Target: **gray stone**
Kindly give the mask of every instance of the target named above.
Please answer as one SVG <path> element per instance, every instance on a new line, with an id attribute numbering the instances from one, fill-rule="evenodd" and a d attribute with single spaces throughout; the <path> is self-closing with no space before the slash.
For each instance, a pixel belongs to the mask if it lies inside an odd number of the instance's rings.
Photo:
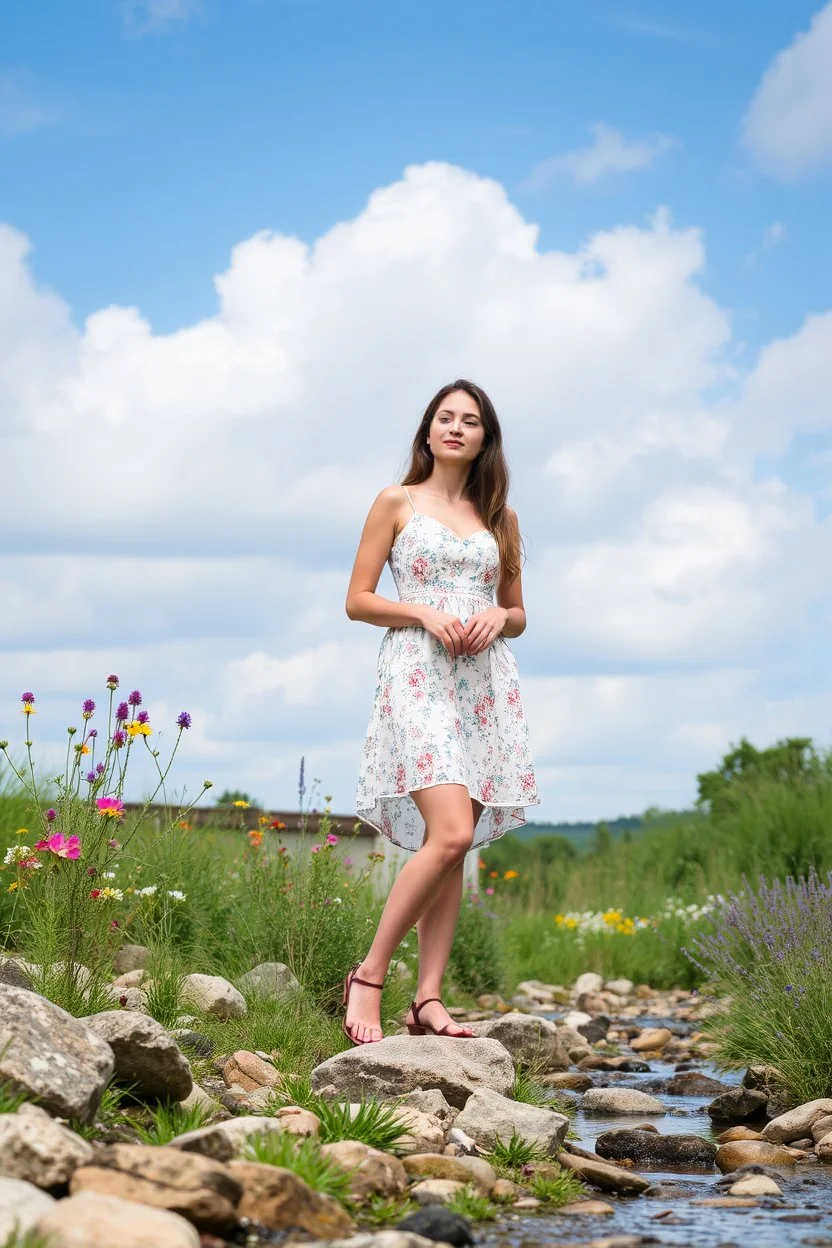
<path id="1" fill-rule="evenodd" d="M 430 1206 L 407 1216 L 396 1225 L 399 1231 L 409 1231 L 434 1241 L 450 1244 L 457 1248 L 463 1248 L 474 1243 L 470 1224 L 467 1219 L 441 1206 Z"/>
<path id="2" fill-rule="evenodd" d="M 604 986 L 605 991 L 611 992 L 620 997 L 627 997 L 633 992 L 634 986 L 633 982 L 625 978 L 620 978 L 606 982 Z"/>
<path id="3" fill-rule="evenodd" d="M 229 981 L 221 977 L 195 973 L 184 977 L 182 996 L 183 1003 L 202 1012 L 223 1019 L 246 1016 L 247 1007 L 244 996 Z"/>
<path id="4" fill-rule="evenodd" d="M 283 1130 L 283 1124 L 279 1118 L 251 1115 L 246 1115 L 215 1123 L 177 1136 L 171 1141 L 169 1147 L 178 1148 L 185 1152 L 191 1152 L 224 1163 L 239 1154 L 247 1142 L 255 1136 L 266 1132 Z"/>
<path id="5" fill-rule="evenodd" d="M 22 1180 L 0 1176 L 0 1243 L 5 1244 L 17 1231 L 19 1235 L 24 1235 L 32 1229 L 40 1216 L 46 1213 L 55 1203 L 54 1199 L 34 1185 Z"/>
<path id="6" fill-rule="evenodd" d="M 155 1208 L 111 1195 L 86 1191 L 57 1202 L 39 1218 L 34 1227 L 35 1233 L 47 1239 L 50 1248 L 133 1248 L 199 1248 L 200 1236 L 193 1226 L 177 1213 Z"/>
<path id="7" fill-rule="evenodd" d="M 514 1011 L 492 1019 L 473 1022 L 468 1024 L 476 1036 L 487 1037 L 498 1040 L 511 1054 L 514 1059 L 544 1071 L 567 1070 L 569 1065 L 569 1052 L 565 1039 L 555 1024 L 549 1020 Z"/>
<path id="8" fill-rule="evenodd" d="M 812 1135 L 815 1122 L 820 1119 L 832 1115 L 832 1099 L 820 1098 L 805 1103 L 769 1121 L 762 1130 L 763 1137 L 770 1142 L 787 1144 L 804 1137 Z"/>
<path id="9" fill-rule="evenodd" d="M 652 1114 L 665 1114 L 666 1110 L 661 1101 L 638 1090 L 626 1088 L 591 1088 L 584 1095 L 580 1107 L 587 1113 Z"/>
<path id="10" fill-rule="evenodd" d="M 603 980 L 602 976 L 594 972 L 586 972 L 579 976 L 573 986 L 573 992 L 576 998 L 584 993 L 589 993 L 594 994 L 603 990 Z"/>
<path id="11" fill-rule="evenodd" d="M 91 1029 L 111 1047 L 115 1058 L 115 1078 L 121 1082 L 134 1086 L 139 1095 L 161 1099 L 184 1100 L 191 1092 L 193 1083 L 190 1065 L 174 1040 L 156 1020 L 144 1014 L 128 1010 L 116 1010 L 95 1014 L 84 1020 Z"/>
<path id="12" fill-rule="evenodd" d="M 668 1095 L 679 1096 L 713 1097 L 729 1090 L 725 1085 L 716 1080 L 697 1071 L 687 1071 L 678 1073 L 668 1080 L 664 1089 Z"/>
<path id="13" fill-rule="evenodd" d="M 440 1089 L 432 1088 L 430 1089 L 416 1089 L 396 1099 L 396 1103 L 404 1107 L 415 1108 L 438 1119 L 445 1131 L 452 1126 L 459 1112 L 457 1108 L 450 1106 Z"/>
<path id="14" fill-rule="evenodd" d="M 31 991 L 33 990 L 33 980 L 21 964 L 14 959 L 0 958 L 0 983 Z"/>
<path id="15" fill-rule="evenodd" d="M 467 1184 L 461 1181 L 445 1179 L 426 1179 L 412 1185 L 409 1190 L 409 1195 L 420 1205 L 441 1205 L 450 1204 L 459 1195 L 465 1191 Z"/>
<path id="16" fill-rule="evenodd" d="M 14 1113 L 0 1114 L 0 1176 L 24 1180 L 43 1189 L 57 1188 L 66 1184 L 77 1167 L 87 1162 L 92 1155 L 92 1146 L 82 1137 L 53 1120 L 46 1111 L 32 1104 L 25 1103 Z"/>
<path id="17" fill-rule="evenodd" d="M 701 1136 L 680 1134 L 662 1135 L 656 1132 L 637 1129 L 615 1129 L 603 1133 L 596 1139 L 595 1148 L 597 1155 L 606 1160 L 620 1161 L 629 1160 L 638 1165 L 658 1164 L 685 1167 L 712 1167 L 717 1153 L 716 1145 Z"/>
<path id="18" fill-rule="evenodd" d="M 550 1155 L 556 1155 L 569 1129 L 569 1119 L 551 1110 L 512 1100 L 488 1089 L 481 1089 L 471 1094 L 464 1108 L 456 1120 L 455 1127 L 465 1132 L 473 1138 L 479 1148 L 485 1151 L 491 1150 L 499 1139 L 507 1143 L 514 1132 L 527 1142 L 539 1145 Z"/>
<path id="19" fill-rule="evenodd" d="M 93 1116 L 114 1068 L 114 1057 L 109 1045 L 82 1022 L 41 995 L 0 983 L 0 1077 L 38 1101 L 42 1108 L 57 1116 L 89 1121 Z"/>
<path id="20" fill-rule="evenodd" d="M 117 977 L 128 972 L 146 969 L 150 956 L 150 949 L 144 946 L 129 943 L 122 946 L 117 952 L 113 961 L 113 970 Z"/>
<path id="21" fill-rule="evenodd" d="M 280 962 L 268 962 L 260 964 L 244 974 L 238 981 L 240 989 L 244 992 L 268 999 L 277 999 L 300 988 L 299 982 L 286 965 Z"/>
<path id="22" fill-rule="evenodd" d="M 583 1181 L 605 1191 L 610 1191 L 624 1195 L 635 1195 L 643 1193 L 651 1186 L 650 1181 L 630 1170 L 621 1168 L 592 1158 L 588 1159 L 562 1151 L 558 1156 L 560 1166 L 570 1171 Z"/>
<path id="23" fill-rule="evenodd" d="M 708 1115 L 716 1121 L 738 1124 L 761 1117 L 769 1100 L 768 1093 L 744 1087 L 737 1087 L 715 1098 L 707 1108 Z"/>
<path id="24" fill-rule="evenodd" d="M 510 1055 L 502 1044 L 491 1038 L 460 1038 L 427 1036 L 415 1038 L 405 1035 L 392 1035 L 380 1041 L 349 1049 L 326 1060 L 311 1072 L 312 1090 L 337 1099 L 359 1100 L 363 1096 L 384 1099 L 417 1089 L 439 1088 L 450 1105 L 461 1109 L 472 1092 L 479 1088 L 490 1088 L 501 1094 L 510 1093 L 514 1079 L 514 1066 Z"/>

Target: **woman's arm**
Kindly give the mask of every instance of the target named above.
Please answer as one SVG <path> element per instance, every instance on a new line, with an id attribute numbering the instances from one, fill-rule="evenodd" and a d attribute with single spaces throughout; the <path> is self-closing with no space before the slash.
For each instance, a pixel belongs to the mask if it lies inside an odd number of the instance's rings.
<path id="1" fill-rule="evenodd" d="M 508 581 L 502 576 L 497 593 L 497 604 L 507 610 L 507 618 L 501 634 L 507 638 L 513 638 L 522 634 L 526 627 L 526 614 L 523 604 L 521 575 L 519 571 L 514 580 Z M 512 508 L 506 507 L 506 512 L 515 531 L 519 534 L 519 526 L 516 514 Z"/>
<path id="2" fill-rule="evenodd" d="M 392 485 L 382 490 L 374 501 L 364 525 L 347 593 L 345 608 L 349 619 L 387 627 L 422 626 L 424 609 L 421 604 L 405 603 L 388 599 L 374 592 L 396 536 L 396 520 L 401 510 L 402 486 Z"/>

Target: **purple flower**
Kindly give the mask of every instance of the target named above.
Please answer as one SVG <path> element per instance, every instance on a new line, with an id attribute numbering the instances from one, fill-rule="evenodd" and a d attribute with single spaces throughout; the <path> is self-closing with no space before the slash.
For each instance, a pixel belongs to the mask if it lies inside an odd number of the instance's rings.
<path id="1" fill-rule="evenodd" d="M 126 732 L 119 730 L 113 734 L 112 741 L 114 748 L 118 749 L 124 747 L 126 740 Z"/>
<path id="2" fill-rule="evenodd" d="M 89 784 L 95 783 L 97 778 L 95 771 L 91 770 L 86 775 L 86 779 Z"/>
<path id="3" fill-rule="evenodd" d="M 141 693 L 137 690 L 133 690 L 129 695 L 127 700 L 129 705 L 135 707 L 140 706 L 142 701 Z"/>
<path id="4" fill-rule="evenodd" d="M 180 729 L 189 729 L 192 723 L 192 716 L 187 712 L 183 710 L 178 717 L 176 722 Z"/>
<path id="5" fill-rule="evenodd" d="M 103 763 L 99 762 L 96 766 L 96 774 L 100 776 L 104 774 L 105 768 Z"/>
<path id="6" fill-rule="evenodd" d="M 148 711 L 141 711 L 137 714 L 136 719 L 138 723 L 143 724 L 149 723 L 150 716 Z"/>
<path id="7" fill-rule="evenodd" d="M 107 688 L 111 690 L 115 690 L 119 685 L 119 678 L 115 675 L 109 675 L 106 682 Z"/>
<path id="8" fill-rule="evenodd" d="M 97 729 L 92 728 L 87 734 L 87 739 L 96 739 L 98 734 Z"/>
<path id="9" fill-rule="evenodd" d="M 95 712 L 96 705 L 93 699 L 85 699 L 82 705 L 82 713 L 85 717 L 89 717 Z"/>
<path id="10" fill-rule="evenodd" d="M 115 716 L 115 720 L 121 722 L 126 721 L 129 717 L 129 709 L 126 702 L 122 702 L 117 705 Z"/>
<path id="11" fill-rule="evenodd" d="M 299 798 L 299 805 L 302 806 L 303 797 L 306 791 L 306 788 L 304 780 L 305 760 L 304 756 L 302 756 L 300 761 L 299 778 L 298 788 Z"/>
<path id="12" fill-rule="evenodd" d="M 51 824 L 56 820 L 57 816 L 57 811 L 53 808 L 49 808 L 45 813 L 45 817 L 47 822 Z"/>
<path id="13" fill-rule="evenodd" d="M 21 702 L 25 704 L 28 703 L 33 704 L 35 701 L 35 695 L 31 692 L 24 692 L 21 696 Z"/>

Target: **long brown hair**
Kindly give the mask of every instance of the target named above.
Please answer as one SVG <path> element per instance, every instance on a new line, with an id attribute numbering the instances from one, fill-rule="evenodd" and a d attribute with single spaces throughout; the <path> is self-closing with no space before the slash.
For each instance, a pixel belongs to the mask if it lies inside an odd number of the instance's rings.
<path id="1" fill-rule="evenodd" d="M 483 446 L 470 467 L 465 493 L 497 543 L 503 575 L 510 581 L 519 574 L 521 567 L 521 537 L 516 524 L 507 514 L 506 505 L 509 483 L 509 472 L 503 449 L 501 429 L 494 406 L 485 392 L 471 381 L 458 379 L 441 388 L 428 404 L 413 440 L 410 463 L 402 482 L 404 486 L 421 483 L 430 477 L 433 467 L 433 455 L 426 444 L 428 431 L 435 414 L 446 397 L 454 391 L 465 391 L 477 404 L 485 432 Z"/>

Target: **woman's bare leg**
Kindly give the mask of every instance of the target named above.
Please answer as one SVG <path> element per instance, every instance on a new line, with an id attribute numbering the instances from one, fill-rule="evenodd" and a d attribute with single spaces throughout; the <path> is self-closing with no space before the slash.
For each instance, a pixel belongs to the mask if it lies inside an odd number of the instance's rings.
<path id="1" fill-rule="evenodd" d="M 412 792 L 412 797 L 425 821 L 426 833 L 423 845 L 402 867 L 391 888 L 370 950 L 358 967 L 357 974 L 375 984 L 383 981 L 394 953 L 404 937 L 436 897 L 437 889 L 446 876 L 459 866 L 472 843 L 474 827 L 473 811 L 468 788 L 459 784 L 443 784 Z M 355 983 L 351 989 L 347 1025 L 356 1041 L 374 1041 L 382 1038 L 380 1019 L 380 992 Z"/>
<path id="2" fill-rule="evenodd" d="M 464 862 L 460 862 L 443 880 L 434 899 L 424 911 L 416 924 L 419 946 L 419 977 L 415 999 L 417 1004 L 428 998 L 441 996 L 442 982 L 450 955 L 464 889 Z M 433 1001 L 419 1012 L 419 1017 L 436 1030 L 450 1025 L 451 1030 L 446 1034 L 464 1036 L 473 1034 L 469 1028 L 456 1025 L 441 1002 Z M 475 828 L 483 807 L 476 799 L 470 799 Z M 416 1022 L 410 1010 L 406 1022 Z"/>

